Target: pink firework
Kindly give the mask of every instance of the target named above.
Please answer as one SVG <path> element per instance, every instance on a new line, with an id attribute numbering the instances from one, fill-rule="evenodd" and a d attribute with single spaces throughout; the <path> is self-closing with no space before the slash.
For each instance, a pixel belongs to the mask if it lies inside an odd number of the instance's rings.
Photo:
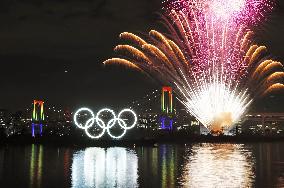
<path id="1" fill-rule="evenodd" d="M 175 41 L 179 45 L 190 60 L 197 78 L 201 76 L 203 80 L 212 81 L 212 78 L 217 79 L 230 84 L 239 84 L 242 79 L 246 76 L 247 70 L 247 64 L 242 59 L 246 54 L 246 49 L 252 36 L 252 32 L 247 33 L 251 23 L 255 23 L 263 17 L 265 13 L 272 9 L 272 2 L 268 0 L 195 0 L 167 0 L 164 3 L 168 15 L 164 20 L 165 25 L 174 37 Z M 245 34 L 246 38 L 242 38 Z"/>
<path id="2" fill-rule="evenodd" d="M 234 21 L 234 22 L 243 24 L 244 23 L 255 23 L 265 18 L 265 14 L 266 14 L 272 10 L 274 2 L 271 0 L 167 0 L 163 1 L 164 7 L 168 12 L 173 10 L 178 11 L 182 11 L 187 14 L 188 13 L 190 14 L 192 11 L 204 13 L 211 17 L 220 21 L 229 19 Z"/>

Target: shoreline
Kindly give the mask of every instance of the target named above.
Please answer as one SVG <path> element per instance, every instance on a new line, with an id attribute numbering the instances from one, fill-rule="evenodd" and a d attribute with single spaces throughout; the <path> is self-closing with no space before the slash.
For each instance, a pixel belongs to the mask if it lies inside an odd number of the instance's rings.
<path id="1" fill-rule="evenodd" d="M 43 137 L 36 138 L 28 137 L 18 137 L 3 139 L 0 142 L 0 146 L 15 145 L 21 145 L 40 144 L 45 145 L 56 146 L 93 147 L 128 147 L 144 146 L 155 147 L 158 145 L 167 144 L 175 144 L 179 145 L 184 144 L 212 143 L 221 143 L 219 144 L 226 143 L 238 144 L 247 143 L 261 143 L 280 142 L 284 142 L 284 137 L 260 136 L 195 136 L 193 137 L 184 137 L 176 138 L 178 137 L 166 138 L 160 138 L 138 139 L 129 139 L 115 140 L 107 139 L 95 140 L 83 138 L 79 139 L 80 138 L 64 137 L 51 137 L 53 138 Z"/>

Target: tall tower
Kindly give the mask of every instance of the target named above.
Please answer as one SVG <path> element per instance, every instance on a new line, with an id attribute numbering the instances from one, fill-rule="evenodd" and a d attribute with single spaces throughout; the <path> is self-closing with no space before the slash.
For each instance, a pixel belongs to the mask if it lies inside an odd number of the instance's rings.
<path id="1" fill-rule="evenodd" d="M 172 88 L 170 87 L 164 87 L 162 88 L 161 103 L 161 108 L 162 112 L 168 114 L 168 113 L 172 113 L 173 111 L 173 103 Z"/>
<path id="2" fill-rule="evenodd" d="M 35 137 L 36 134 L 40 134 L 41 137 L 42 135 L 42 133 L 43 123 L 45 119 L 44 110 L 44 101 L 34 100 L 33 103 L 32 121 L 32 128 L 31 133 L 32 131 L 32 137 Z"/>
<path id="3" fill-rule="evenodd" d="M 160 127 L 161 129 L 165 129 L 172 130 L 173 128 L 173 95 L 172 88 L 170 87 L 162 87 L 161 100 L 161 109 L 162 113 L 160 119 Z"/>

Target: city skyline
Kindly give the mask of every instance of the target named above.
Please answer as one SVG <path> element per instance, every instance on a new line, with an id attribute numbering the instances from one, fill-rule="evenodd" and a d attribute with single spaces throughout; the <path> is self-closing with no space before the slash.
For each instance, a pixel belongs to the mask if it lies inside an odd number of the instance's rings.
<path id="1" fill-rule="evenodd" d="M 0 72 L 0 187 L 13 187 L 48 188 L 53 187 L 92 188 L 109 187 L 152 188 L 196 187 L 200 188 L 221 187 L 284 187 L 284 48 L 284 0 L 4 0 L 0 1 L 0 61 L 2 65 Z"/>

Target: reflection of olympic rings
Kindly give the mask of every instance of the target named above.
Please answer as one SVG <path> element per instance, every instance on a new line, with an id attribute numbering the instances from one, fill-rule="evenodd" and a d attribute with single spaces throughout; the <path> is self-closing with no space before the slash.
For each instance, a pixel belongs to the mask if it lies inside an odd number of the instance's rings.
<path id="1" fill-rule="evenodd" d="M 137 122 L 137 117 L 135 113 L 135 112 L 130 109 L 124 109 L 119 113 L 117 117 L 114 111 L 110 109 L 106 108 L 100 110 L 96 115 L 96 117 L 93 112 L 93 111 L 88 108 L 79 108 L 74 115 L 74 122 L 77 127 L 81 129 L 84 129 L 87 136 L 93 139 L 97 139 L 103 136 L 106 130 L 108 134 L 111 138 L 117 139 L 122 138 L 126 133 L 127 130 L 134 128 Z M 79 114 L 84 111 L 89 113 L 91 117 L 84 123 L 86 124 L 79 123 L 77 118 Z M 134 123 L 129 126 L 127 124 L 124 119 L 121 118 L 121 116 L 126 113 L 129 113 L 133 115 L 134 119 Z M 110 129 L 112 129 L 117 123 L 123 130 L 122 134 L 118 136 L 116 136 L 111 133 Z M 98 126 L 98 127 L 103 130 L 97 135 L 93 135 L 89 132 L 89 128 L 91 128 L 94 124 Z M 104 113 L 107 112 L 111 114 L 112 118 L 106 123 L 99 117 L 103 115 L 101 114 Z"/>

